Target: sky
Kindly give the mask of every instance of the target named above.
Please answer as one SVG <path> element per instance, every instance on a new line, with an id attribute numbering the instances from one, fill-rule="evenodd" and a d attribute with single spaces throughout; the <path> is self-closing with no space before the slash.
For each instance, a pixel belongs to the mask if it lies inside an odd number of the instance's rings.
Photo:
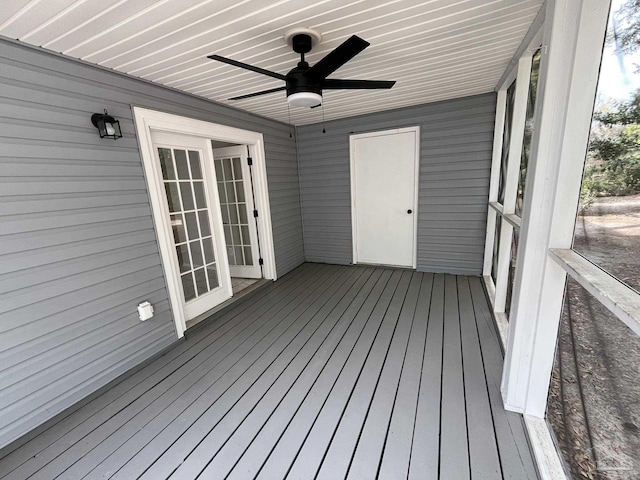
<path id="1" fill-rule="evenodd" d="M 640 65 L 640 51 L 637 51 L 630 55 L 622 52 L 616 52 L 615 46 L 607 44 L 603 52 L 598 88 L 598 94 L 599 100 L 604 101 L 608 99 L 623 100 L 628 99 L 633 92 L 640 88 L 640 72 L 637 71 Z M 612 11 L 617 11 L 626 0 L 613 0 L 612 5 Z M 611 30 L 611 18 L 607 29 Z"/>

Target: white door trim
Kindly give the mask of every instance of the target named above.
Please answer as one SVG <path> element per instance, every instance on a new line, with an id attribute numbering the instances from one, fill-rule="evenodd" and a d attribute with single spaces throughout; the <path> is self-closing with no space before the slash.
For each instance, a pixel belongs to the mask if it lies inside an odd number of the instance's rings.
<path id="1" fill-rule="evenodd" d="M 258 222 L 260 230 L 264 234 L 261 238 L 261 247 L 264 263 L 264 277 L 273 280 L 277 279 L 266 170 L 263 135 L 258 133 L 139 107 L 132 106 L 133 114 L 150 199 L 152 206 L 161 205 L 163 200 L 162 177 L 159 164 L 155 160 L 153 145 L 151 137 L 151 129 L 156 130 L 202 137 L 209 139 L 248 145 L 253 160 L 256 207 L 259 212 Z M 186 327 L 186 316 L 181 296 L 181 289 L 172 266 L 174 254 L 170 240 L 162 232 L 168 231 L 168 217 L 155 214 L 156 208 L 152 208 L 153 217 L 164 273 L 178 338 L 183 337 Z"/>
<path id="2" fill-rule="evenodd" d="M 370 137 L 376 137 L 384 135 L 391 135 L 411 132 L 415 132 L 415 140 L 414 179 L 415 177 L 414 188 L 413 223 L 413 249 L 412 268 L 417 269 L 417 237 L 418 213 L 419 183 L 420 143 L 420 126 L 409 127 L 349 135 L 350 169 L 351 218 L 352 224 L 352 241 L 353 263 L 358 263 L 357 242 L 357 219 L 356 202 L 355 179 L 355 140 Z"/>

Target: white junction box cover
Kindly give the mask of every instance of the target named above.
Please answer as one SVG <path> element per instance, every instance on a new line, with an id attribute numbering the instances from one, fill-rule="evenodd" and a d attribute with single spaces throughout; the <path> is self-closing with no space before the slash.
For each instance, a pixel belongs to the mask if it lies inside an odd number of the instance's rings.
<path id="1" fill-rule="evenodd" d="M 149 319 L 153 317 L 154 309 L 152 305 L 147 301 L 143 302 L 138 305 L 138 311 L 141 322 Z"/>

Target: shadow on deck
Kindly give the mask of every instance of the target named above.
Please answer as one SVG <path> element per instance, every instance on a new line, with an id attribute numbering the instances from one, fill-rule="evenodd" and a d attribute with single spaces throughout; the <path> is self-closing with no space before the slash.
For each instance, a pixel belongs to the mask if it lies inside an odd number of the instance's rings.
<path id="1" fill-rule="evenodd" d="M 61 420 L 0 460 L 0 475 L 2 479 L 105 478 L 129 479 L 297 478 L 306 479 L 439 478 L 445 479 L 486 478 L 537 479 L 521 416 L 503 410 L 499 389 L 503 361 L 499 344 L 479 278 L 376 268 L 306 264 L 200 325 L 176 347 Z"/>

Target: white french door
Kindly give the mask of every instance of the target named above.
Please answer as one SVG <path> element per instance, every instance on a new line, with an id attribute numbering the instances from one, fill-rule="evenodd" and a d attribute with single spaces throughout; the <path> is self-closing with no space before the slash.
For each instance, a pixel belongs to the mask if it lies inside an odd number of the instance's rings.
<path id="1" fill-rule="evenodd" d="M 161 170 L 165 201 L 160 212 L 154 213 L 168 217 L 167 231 L 157 233 L 166 236 L 173 247 L 172 269 L 180 287 L 186 320 L 190 320 L 213 308 L 232 296 L 230 274 L 225 253 L 225 246 L 211 145 L 206 138 L 152 130 L 151 135 L 155 156 Z"/>
<path id="2" fill-rule="evenodd" d="M 256 219 L 253 214 L 255 209 L 253 197 L 252 181 L 246 146 L 240 145 L 213 150 L 216 177 L 226 244 L 226 249 L 229 266 L 232 277 L 251 278 L 262 278 Z"/>
<path id="3" fill-rule="evenodd" d="M 353 242 L 354 250 L 354 263 L 376 264 L 416 268 L 416 263 L 418 154 L 419 146 L 419 127 L 406 128 L 355 135 L 350 136 L 352 211 Z"/>

